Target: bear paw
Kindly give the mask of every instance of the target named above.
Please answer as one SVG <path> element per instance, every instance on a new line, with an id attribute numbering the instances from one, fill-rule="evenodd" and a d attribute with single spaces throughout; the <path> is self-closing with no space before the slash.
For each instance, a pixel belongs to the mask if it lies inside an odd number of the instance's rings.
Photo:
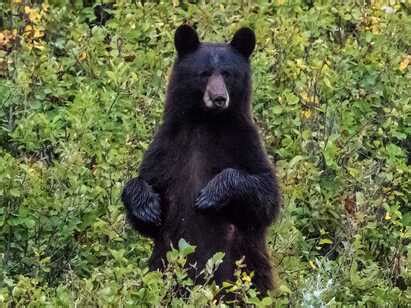
<path id="1" fill-rule="evenodd" d="M 155 193 L 151 193 L 149 197 L 146 201 L 144 205 L 140 205 L 132 207 L 131 211 L 132 215 L 136 217 L 138 219 L 144 222 L 154 224 L 158 226 L 161 225 L 161 217 L 160 200 L 159 195 Z"/>
<path id="2" fill-rule="evenodd" d="M 213 209 L 217 210 L 222 208 L 227 202 L 226 198 L 220 194 L 217 193 L 212 191 L 206 187 L 200 191 L 200 192 L 194 204 L 194 208 L 201 210 Z"/>
<path id="3" fill-rule="evenodd" d="M 152 188 L 149 184 L 142 180 L 137 178 L 134 178 L 127 183 L 122 195 L 122 200 L 126 207 L 130 216 L 136 219 L 145 223 L 159 225 L 161 224 L 161 213 L 160 196 L 152 190 Z"/>

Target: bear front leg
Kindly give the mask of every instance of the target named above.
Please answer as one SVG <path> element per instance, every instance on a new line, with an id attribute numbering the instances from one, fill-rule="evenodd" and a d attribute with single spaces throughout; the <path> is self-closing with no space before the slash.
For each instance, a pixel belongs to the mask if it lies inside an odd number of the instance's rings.
<path id="1" fill-rule="evenodd" d="M 265 225 L 269 225 L 275 217 L 279 208 L 279 191 L 275 178 L 271 172 L 268 172 L 255 175 L 251 175 L 236 169 L 229 168 L 224 170 L 214 177 L 200 192 L 195 202 L 194 207 L 200 210 L 214 209 L 217 210 L 226 208 L 228 212 L 232 212 L 232 218 L 238 223 L 242 224 Z"/>
<path id="2" fill-rule="evenodd" d="M 161 215 L 160 198 L 158 194 L 154 192 L 151 186 L 147 182 L 140 178 L 132 178 L 126 185 L 122 193 L 121 198 L 127 211 L 127 217 L 136 230 L 146 236 L 155 238 L 161 224 Z"/>

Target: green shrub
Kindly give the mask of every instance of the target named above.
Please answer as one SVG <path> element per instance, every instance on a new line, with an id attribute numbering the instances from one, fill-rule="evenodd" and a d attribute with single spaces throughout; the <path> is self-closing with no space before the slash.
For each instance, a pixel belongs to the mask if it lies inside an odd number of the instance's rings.
<path id="1" fill-rule="evenodd" d="M 186 21 L 196 24 L 202 37 L 212 41 L 228 40 L 241 25 L 248 25 L 256 30 L 258 45 L 253 59 L 254 77 L 253 110 L 269 153 L 276 162 L 284 196 L 284 208 L 280 219 L 270 230 L 268 242 L 277 270 L 278 288 L 270 297 L 259 300 L 239 262 L 235 281 L 222 286 L 226 291 L 234 293 L 239 301 L 258 306 L 316 306 L 411 305 L 410 287 L 411 237 L 410 185 L 411 141 L 411 7 L 408 1 L 246 1 L 142 2 L 116 1 L 111 12 L 113 16 L 104 26 L 90 26 L 95 18 L 93 7 L 84 5 L 91 1 L 13 1 L 0 3 L 0 304 L 7 306 L 179 306 L 224 305 L 224 300 L 216 296 L 222 292 L 214 283 L 193 287 L 182 266 L 193 248 L 186 243 L 169 253 L 170 267 L 165 273 L 148 272 L 147 263 L 152 244 L 126 226 L 119 195 L 125 181 L 134 175 L 161 117 L 168 74 L 173 61 L 173 35 L 176 27 Z M 205 274 L 209 277 L 224 255 L 218 254 L 211 260 Z M 179 288 L 186 290 L 178 297 L 176 293 Z"/>

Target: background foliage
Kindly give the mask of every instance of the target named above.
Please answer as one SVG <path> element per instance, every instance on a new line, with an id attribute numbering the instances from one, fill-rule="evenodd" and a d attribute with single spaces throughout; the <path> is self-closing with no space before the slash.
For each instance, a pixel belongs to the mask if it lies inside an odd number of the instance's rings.
<path id="1" fill-rule="evenodd" d="M 238 280 L 228 288 L 248 302 L 262 306 L 276 304 L 293 306 L 410 304 L 411 220 L 410 203 L 411 115 L 411 5 L 409 1 L 201 1 L 191 4 L 178 1 L 157 3 L 119 0 L 112 6 L 97 7 L 89 1 L 36 1 L 16 0 L 0 4 L 0 305 L 105 306 L 219 304 L 214 295 L 219 291 L 212 285 L 192 288 L 181 267 L 184 257 L 194 249 L 182 240 L 179 249 L 170 253 L 170 270 L 163 274 L 149 273 L 146 266 L 152 242 L 139 236 L 126 225 L 119 195 L 125 180 L 133 176 L 161 118 L 167 77 L 174 57 L 173 36 L 175 28 L 185 21 L 196 25 L 202 38 L 211 41 L 228 41 L 241 24 L 250 26 L 256 30 L 258 46 L 253 58 L 254 76 L 254 113 L 268 151 L 277 166 L 284 196 L 284 208 L 281 219 L 270 230 L 268 241 L 278 271 L 278 288 L 271 298 L 259 300 L 250 286 L 249 277 L 238 272 Z M 191 288 L 184 298 L 174 297 L 176 283 Z M 210 275 L 223 256 L 217 254 L 207 269 Z M 108 13 L 112 18 L 103 25 Z"/>

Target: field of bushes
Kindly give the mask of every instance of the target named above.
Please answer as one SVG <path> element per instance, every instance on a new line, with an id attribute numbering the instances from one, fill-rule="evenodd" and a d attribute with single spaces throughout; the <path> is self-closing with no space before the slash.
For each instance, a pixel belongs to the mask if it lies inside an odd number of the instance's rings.
<path id="1" fill-rule="evenodd" d="M 284 202 L 280 219 L 270 229 L 267 240 L 276 270 L 277 289 L 268 297 L 260 299 L 239 263 L 236 280 L 222 287 L 236 294 L 239 301 L 258 306 L 320 307 L 363 306 L 411 306 L 411 2 L 406 0 L 374 1 L 286 1 L 131 1 L 119 0 L 106 4 L 77 0 L 11 0 L 0 2 L 0 307 L 77 307 L 222 306 L 230 304 L 218 297 L 222 289 L 211 283 L 193 287 L 184 270 L 185 257 L 195 249 L 183 240 L 168 256 L 170 263 L 167 272 L 148 272 L 147 265 L 153 243 L 135 232 L 127 225 L 119 196 L 126 180 L 135 175 L 143 154 L 161 120 L 167 80 L 175 55 L 173 43 L 174 30 L 183 23 L 194 25 L 202 39 L 208 41 L 228 41 L 240 26 L 249 26 L 257 32 L 257 48 L 252 58 L 253 74 L 253 110 L 271 160 L 276 164 Z M 205 273 L 211 277 L 223 256 L 218 253 L 209 263 Z M 186 288 L 185 296 L 175 296 L 176 285 Z"/>

